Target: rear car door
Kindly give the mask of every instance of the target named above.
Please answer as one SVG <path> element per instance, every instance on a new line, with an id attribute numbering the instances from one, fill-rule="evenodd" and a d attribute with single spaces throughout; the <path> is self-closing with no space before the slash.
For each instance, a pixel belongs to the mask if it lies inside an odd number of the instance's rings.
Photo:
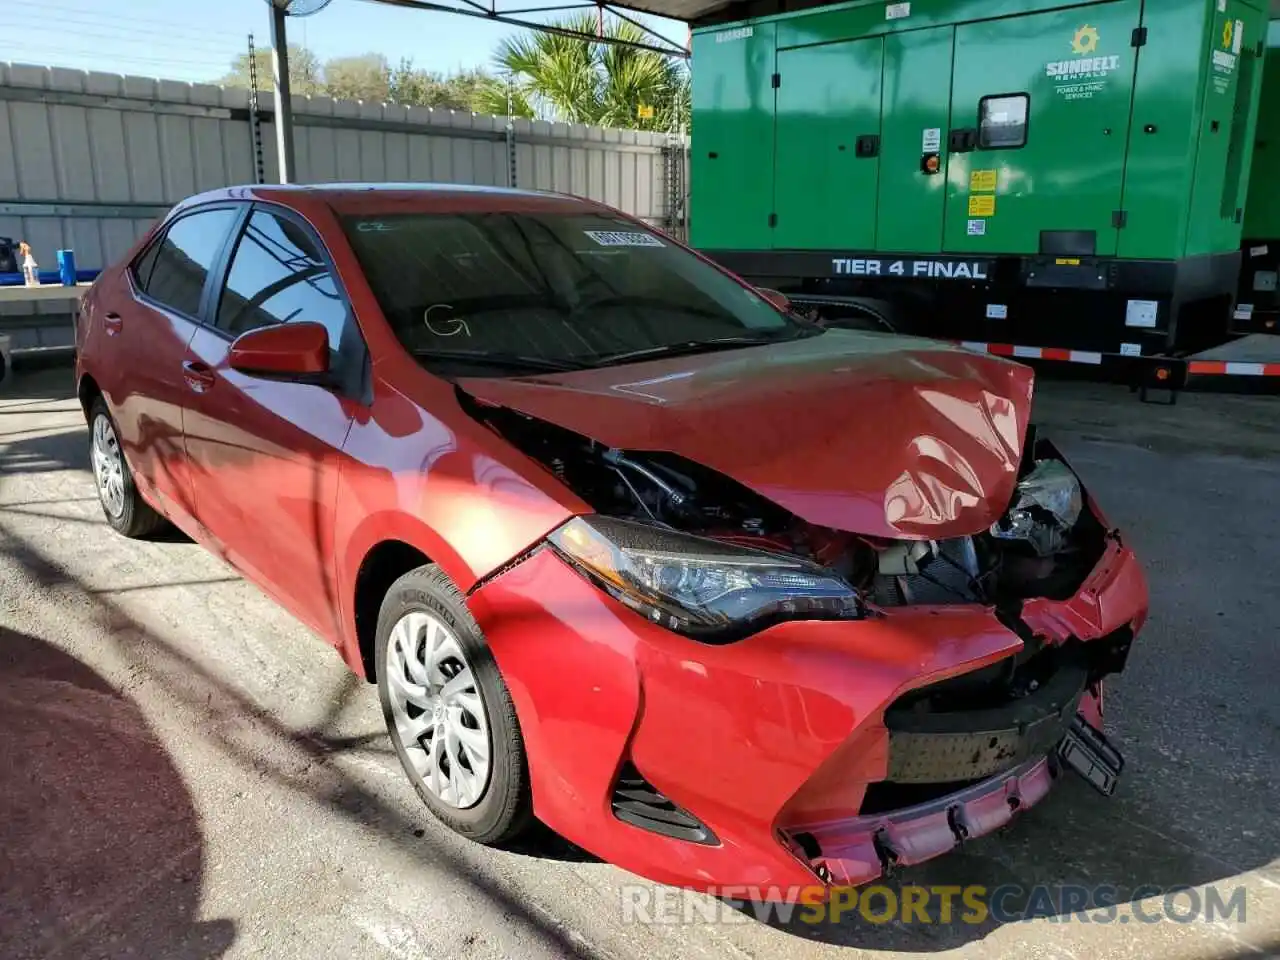
<path id="1" fill-rule="evenodd" d="M 187 363 L 204 377 L 204 386 L 193 394 L 184 427 L 199 519 L 230 561 L 273 594 L 303 620 L 326 637 L 338 636 L 338 613 L 333 577 L 333 523 L 341 450 L 365 385 L 366 351 L 347 300 L 319 236 L 298 216 L 283 208 L 257 204 L 245 222 L 212 302 L 212 323 L 199 329 L 190 341 Z M 307 382 L 242 373 L 228 366 L 229 347 L 236 336 L 266 325 L 301 321 L 322 323 L 329 332 L 331 377 Z"/>
<path id="2" fill-rule="evenodd" d="M 139 487 L 167 515 L 181 524 L 193 514 L 193 499 L 182 440 L 184 405 L 188 398 L 182 374 L 187 346 L 199 324 L 210 291 L 209 276 L 222 251 L 238 215 L 233 206 L 200 207 L 181 214 L 165 226 L 129 266 L 115 293 L 100 304 L 103 339 L 102 363 L 104 383 L 123 447 Z"/>
<path id="3" fill-rule="evenodd" d="M 1125 159 L 1137 49 L 1131 44 L 1142 13 L 1139 0 L 1115 0 L 1071 9 L 966 24 L 956 28 L 948 170 L 948 192 L 944 250 L 956 253 L 1054 254 L 1114 256 L 1117 251 Z"/>

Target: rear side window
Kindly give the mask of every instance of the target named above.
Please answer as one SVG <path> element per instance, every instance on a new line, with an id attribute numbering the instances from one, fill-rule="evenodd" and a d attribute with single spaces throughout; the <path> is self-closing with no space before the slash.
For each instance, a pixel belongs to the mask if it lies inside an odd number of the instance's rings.
<path id="1" fill-rule="evenodd" d="M 131 269 L 138 288 L 145 291 L 155 262 L 162 245 L 162 241 L 158 240 L 149 245 L 145 252 L 132 264 Z"/>
<path id="2" fill-rule="evenodd" d="M 163 306 L 190 317 L 198 316 L 203 288 L 210 270 L 237 215 L 237 210 L 222 208 L 186 215 L 169 227 L 162 242 L 157 244 L 153 265 L 143 287 L 147 296 Z M 138 265 L 142 267 L 150 256 L 149 252 Z"/>
<path id="3" fill-rule="evenodd" d="M 320 322 L 328 331 L 331 351 L 339 350 L 347 318 L 347 307 L 311 233 L 290 219 L 259 210 L 252 215 L 237 245 L 218 310 L 216 326 L 234 336 L 259 327 L 294 321 Z"/>

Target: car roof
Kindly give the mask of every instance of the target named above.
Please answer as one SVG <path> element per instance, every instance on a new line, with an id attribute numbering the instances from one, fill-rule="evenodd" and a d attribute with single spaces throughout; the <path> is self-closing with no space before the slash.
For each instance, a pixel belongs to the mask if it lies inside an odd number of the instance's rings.
<path id="1" fill-rule="evenodd" d="M 318 202 L 328 205 L 338 213 L 353 215 L 400 212 L 444 213 L 483 212 L 614 212 L 604 205 L 588 199 L 553 193 L 483 185 L 405 182 L 401 183 L 353 183 L 241 185 L 212 190 L 186 199 L 176 209 L 222 200 L 264 200 L 293 207 Z"/>

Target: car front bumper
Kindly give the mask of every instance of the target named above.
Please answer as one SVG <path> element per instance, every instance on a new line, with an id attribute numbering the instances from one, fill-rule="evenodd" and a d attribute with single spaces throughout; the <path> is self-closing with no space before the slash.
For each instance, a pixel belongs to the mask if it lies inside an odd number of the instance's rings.
<path id="1" fill-rule="evenodd" d="M 787 898 L 820 884 L 841 885 L 871 882 L 891 863 L 919 863 L 1000 826 L 1047 795 L 1053 774 L 1042 743 L 1008 753 L 1003 768 L 944 796 L 863 814 L 869 785 L 885 783 L 896 769 L 886 711 L 904 694 L 997 664 L 1024 650 L 1024 641 L 989 608 L 975 605 L 894 608 L 864 621 L 783 623 L 725 647 L 698 643 L 651 624 L 589 583 L 552 550 L 544 547 L 478 588 L 468 600 L 513 697 L 528 753 L 535 813 L 552 829 L 604 859 L 656 881 L 701 889 L 750 886 Z M 1136 633 L 1147 616 L 1147 587 L 1133 552 L 1111 538 L 1094 570 L 1070 601 L 1026 603 L 1017 628 L 1050 647 L 1102 648 Z M 669 834 L 657 809 L 651 830 L 619 817 L 619 776 L 636 770 L 668 806 L 706 826 L 708 839 L 701 843 Z M 1063 703 L 1064 724 L 1076 714 L 1101 727 L 1102 685 L 1092 682 Z"/>

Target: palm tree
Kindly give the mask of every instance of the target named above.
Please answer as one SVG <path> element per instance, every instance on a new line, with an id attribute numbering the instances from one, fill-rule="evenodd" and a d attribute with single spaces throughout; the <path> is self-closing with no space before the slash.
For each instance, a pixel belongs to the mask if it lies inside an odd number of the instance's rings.
<path id="1" fill-rule="evenodd" d="M 688 125 L 690 105 L 689 75 L 683 61 L 652 51 L 533 30 L 502 42 L 493 59 L 502 77 L 484 86 L 478 94 L 476 110 L 517 116 L 616 127 L 674 131 Z M 611 17 L 603 20 L 604 37 L 634 42 L 647 42 L 642 29 L 627 21 Z M 581 33 L 596 34 L 599 24 L 595 13 L 585 12 L 550 24 Z M 640 117 L 641 108 L 652 108 L 653 116 Z"/>

